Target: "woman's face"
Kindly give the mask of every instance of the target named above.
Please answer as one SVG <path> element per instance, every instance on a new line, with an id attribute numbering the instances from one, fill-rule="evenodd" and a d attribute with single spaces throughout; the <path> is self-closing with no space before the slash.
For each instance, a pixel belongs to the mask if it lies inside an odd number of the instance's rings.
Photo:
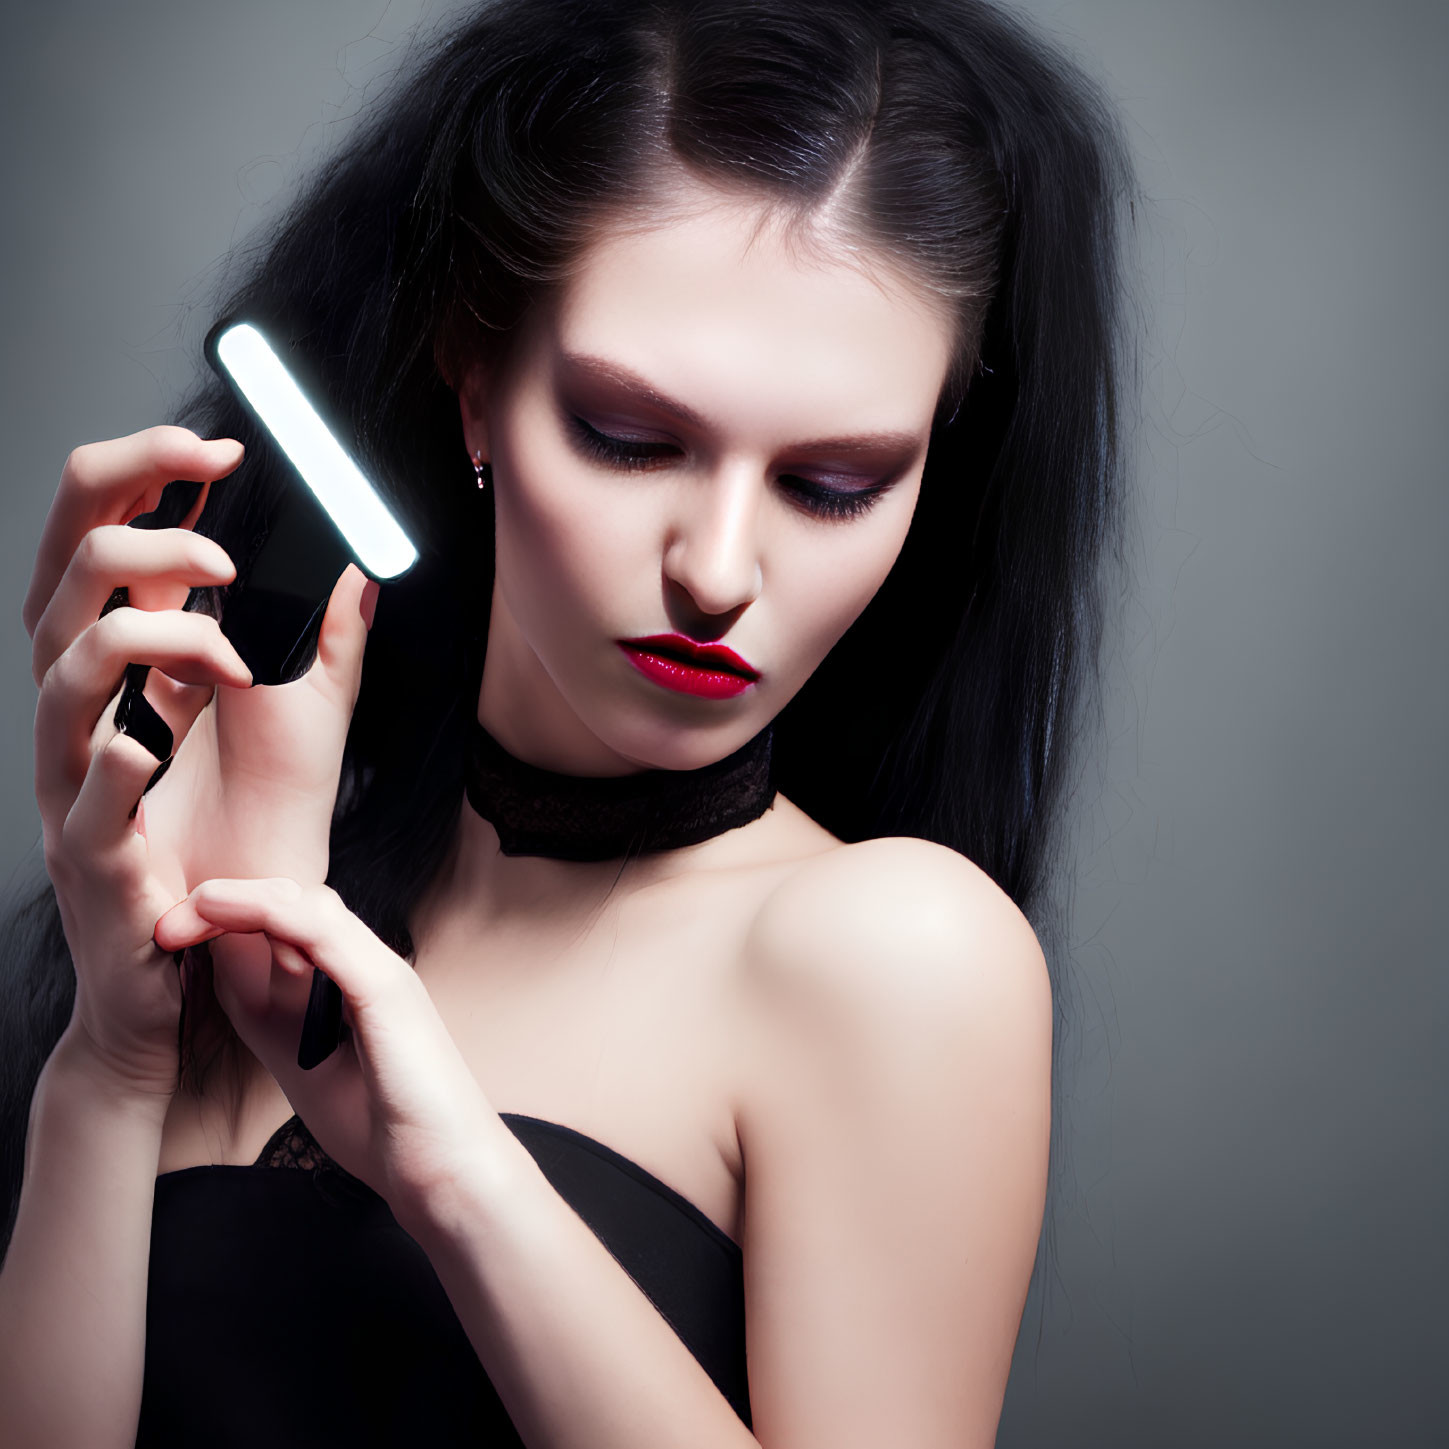
<path id="1" fill-rule="evenodd" d="M 642 767 L 695 768 L 731 753 L 766 725 L 796 693 L 875 593 L 899 553 L 916 503 L 934 411 L 949 360 L 952 327 L 943 309 L 879 259 L 821 236 L 806 250 L 790 244 L 761 203 L 680 178 L 650 224 L 606 229 L 565 289 L 530 316 L 496 377 L 476 368 L 459 386 L 467 446 L 491 462 L 498 553 L 479 717 L 506 748 L 531 763 L 578 774 L 618 774 Z"/>

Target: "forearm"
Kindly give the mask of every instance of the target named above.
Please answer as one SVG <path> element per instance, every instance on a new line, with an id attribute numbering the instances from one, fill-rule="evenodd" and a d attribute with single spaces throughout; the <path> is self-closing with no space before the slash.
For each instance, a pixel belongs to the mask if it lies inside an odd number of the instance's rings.
<path id="1" fill-rule="evenodd" d="M 26 1149 L 26 1166 L 14 1232 L 0 1277 L 0 1417 L 7 1443 L 16 1447 L 133 1445 L 140 1408 L 151 1215 L 167 1099 L 118 1090 L 91 1068 L 67 1032 L 43 1069 L 32 1103 Z"/>
<path id="2" fill-rule="evenodd" d="M 741 1449 L 758 1444 L 700 1363 L 603 1243 L 552 1186 L 525 1147 L 499 1122 L 499 1137 L 475 1177 L 421 1208 L 417 1222 L 402 1223 L 423 1246 L 500 1398 L 528 1449 L 676 1449 L 683 1443 L 699 1449 Z"/>

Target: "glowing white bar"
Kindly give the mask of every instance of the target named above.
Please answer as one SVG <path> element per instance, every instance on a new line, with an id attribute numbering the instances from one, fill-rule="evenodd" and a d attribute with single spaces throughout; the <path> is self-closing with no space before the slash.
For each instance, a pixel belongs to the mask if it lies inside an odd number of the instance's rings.
<path id="1" fill-rule="evenodd" d="M 216 342 L 216 355 L 369 574 L 379 579 L 390 579 L 406 571 L 417 560 L 417 551 L 375 490 L 325 425 L 261 333 L 249 323 L 237 323 L 220 334 Z"/>

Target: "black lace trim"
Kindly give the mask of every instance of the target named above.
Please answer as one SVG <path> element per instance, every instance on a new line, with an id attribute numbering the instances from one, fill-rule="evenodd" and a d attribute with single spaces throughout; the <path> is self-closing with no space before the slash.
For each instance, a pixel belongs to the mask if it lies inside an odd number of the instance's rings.
<path id="1" fill-rule="evenodd" d="M 291 1168 L 312 1171 L 325 1168 L 341 1171 L 315 1140 L 299 1117 L 294 1115 L 276 1131 L 261 1152 L 254 1165 L 258 1167 Z"/>
<path id="2" fill-rule="evenodd" d="M 300 1118 L 294 1115 L 278 1128 L 261 1152 L 253 1165 L 257 1167 L 299 1170 L 310 1174 L 313 1185 L 326 1200 L 336 1205 L 364 1203 L 380 1198 L 371 1188 L 334 1161 L 317 1142 Z"/>

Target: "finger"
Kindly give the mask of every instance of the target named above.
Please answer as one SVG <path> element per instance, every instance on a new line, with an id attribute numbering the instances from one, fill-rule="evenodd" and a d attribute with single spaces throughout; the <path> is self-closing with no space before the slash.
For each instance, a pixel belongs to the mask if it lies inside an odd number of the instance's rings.
<path id="1" fill-rule="evenodd" d="M 310 975 L 315 963 L 302 951 L 288 943 L 279 937 L 269 938 L 275 964 L 287 975 L 300 978 L 310 991 Z M 308 993 L 304 992 L 301 998 L 301 1004 L 305 1006 Z"/>
<path id="2" fill-rule="evenodd" d="M 242 688 L 250 684 L 250 673 L 213 618 L 199 613 L 172 611 L 153 613 L 121 607 L 94 624 L 60 656 L 43 680 L 36 712 L 36 786 L 42 812 L 69 805 L 89 766 L 97 724 L 115 695 L 127 663 L 151 665 L 184 684 L 224 684 Z"/>
<path id="3" fill-rule="evenodd" d="M 264 932 L 273 942 L 292 946 L 336 982 L 356 1020 L 362 1020 L 414 973 L 344 906 L 337 894 L 326 886 L 303 887 L 290 880 L 277 878 L 257 880 L 214 879 L 203 883 L 156 922 L 156 943 L 166 950 L 182 949 L 203 931 L 217 928 L 232 932 Z"/>
<path id="4" fill-rule="evenodd" d="M 132 837 L 143 828 L 140 809 L 142 797 L 162 763 L 136 738 L 115 729 L 104 716 L 97 730 L 86 772 L 66 815 L 63 828 L 66 838 L 89 842 L 88 847 L 103 851 L 135 845 Z M 167 721 L 173 732 L 172 754 L 179 748 L 197 717 L 195 712 L 186 717 L 172 709 Z M 190 687 L 196 693 L 211 694 L 210 688 Z M 153 669 L 151 678 L 159 677 Z"/>
<path id="5" fill-rule="evenodd" d="M 309 673 L 314 671 L 313 684 L 323 686 L 329 694 L 350 711 L 359 690 L 363 657 L 369 628 L 370 604 L 376 599 L 377 587 L 355 564 L 349 563 L 334 586 L 319 632 L 316 658 Z"/>
<path id="6" fill-rule="evenodd" d="M 280 1016 L 289 1024 L 281 1034 L 287 1044 L 282 1048 L 283 1058 L 290 1066 L 295 1055 L 296 1029 L 306 1011 L 314 970 L 312 961 L 294 947 L 263 933 L 222 932 L 218 927 L 210 928 L 217 933 L 211 948 L 216 994 L 224 1010 L 266 1066 L 274 1054 L 257 1048 L 257 1029 Z"/>
<path id="7" fill-rule="evenodd" d="M 167 483 L 174 480 L 209 482 L 229 474 L 240 464 L 245 449 L 236 439 L 203 440 L 189 429 L 163 424 L 122 438 L 80 445 L 67 458 L 42 534 L 22 613 L 26 631 L 32 635 L 83 536 L 100 524 L 117 524 L 155 508 Z"/>
<path id="8" fill-rule="evenodd" d="M 204 508 L 209 495 L 211 485 L 210 481 L 203 481 L 200 486 L 190 508 L 177 526 L 183 529 L 190 530 L 194 529 Z M 131 518 L 125 518 L 123 522 L 129 523 Z M 238 442 L 238 447 L 243 446 Z"/>
<path id="9" fill-rule="evenodd" d="M 32 671 L 37 685 L 56 659 L 84 629 L 96 621 L 114 589 L 126 586 L 130 606 L 148 610 L 181 609 L 191 588 L 224 584 L 234 579 L 237 571 L 221 545 L 184 529 L 143 530 L 108 523 L 91 529 L 80 541 L 33 632 Z"/>
<path id="10" fill-rule="evenodd" d="M 239 1029 L 258 1026 L 272 1018 L 282 1017 L 292 1024 L 284 1035 L 294 1036 L 296 1022 L 304 1013 L 310 987 L 311 965 L 294 950 L 259 933 L 224 933 L 211 947 L 216 995 L 224 1010 Z M 293 968 L 295 961 L 301 961 L 304 971 Z M 243 1029 L 244 1038 L 254 1032 Z"/>
<path id="11" fill-rule="evenodd" d="M 134 810 L 158 764 L 156 758 L 136 740 L 117 731 L 95 754 L 61 830 L 66 843 L 80 848 L 71 852 L 77 858 L 93 860 L 103 869 L 121 853 L 136 850 Z"/>

